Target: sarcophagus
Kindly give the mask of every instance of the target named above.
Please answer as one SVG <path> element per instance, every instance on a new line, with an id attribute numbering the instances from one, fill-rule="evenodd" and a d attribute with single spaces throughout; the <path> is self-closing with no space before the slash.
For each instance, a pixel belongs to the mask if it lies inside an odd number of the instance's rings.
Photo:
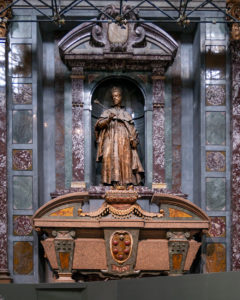
<path id="1" fill-rule="evenodd" d="M 91 275 L 95 275 L 101 278 L 107 278 L 167 274 L 182 274 L 189 271 L 201 244 L 201 236 L 209 227 L 209 218 L 200 208 L 184 198 L 168 194 L 154 193 L 150 201 L 156 204 L 157 211 L 153 212 L 145 211 L 137 201 L 139 197 L 137 190 L 115 189 L 106 191 L 104 196 L 105 200 L 98 209 L 91 211 L 85 211 L 90 196 L 88 192 L 77 192 L 58 197 L 50 201 L 39 209 L 33 217 L 33 224 L 36 231 L 40 234 L 45 234 L 45 239 L 41 242 L 44 248 L 45 254 L 50 263 L 51 267 L 58 275 L 58 281 L 71 281 L 80 278 L 86 278 Z"/>

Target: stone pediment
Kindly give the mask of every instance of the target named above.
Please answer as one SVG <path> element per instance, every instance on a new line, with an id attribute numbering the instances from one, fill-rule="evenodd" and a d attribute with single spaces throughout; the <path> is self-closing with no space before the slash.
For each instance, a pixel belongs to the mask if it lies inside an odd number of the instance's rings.
<path id="1" fill-rule="evenodd" d="M 95 64 L 109 60 L 122 61 L 129 63 L 137 61 L 139 65 L 146 65 L 150 62 L 159 63 L 165 68 L 173 61 L 177 51 L 178 45 L 174 39 L 167 33 L 156 25 L 149 23 L 142 23 L 137 14 L 132 11 L 128 14 L 129 7 L 125 7 L 125 19 L 120 22 L 105 22 L 103 14 L 91 22 L 83 23 L 65 35 L 59 43 L 60 52 L 64 60 L 71 66 L 76 66 L 78 62 L 85 62 L 86 65 L 94 60 Z M 110 6 L 105 9 L 114 20 L 118 19 L 117 10 L 114 6 Z M 129 19 L 137 21 L 135 23 L 128 22 Z"/>

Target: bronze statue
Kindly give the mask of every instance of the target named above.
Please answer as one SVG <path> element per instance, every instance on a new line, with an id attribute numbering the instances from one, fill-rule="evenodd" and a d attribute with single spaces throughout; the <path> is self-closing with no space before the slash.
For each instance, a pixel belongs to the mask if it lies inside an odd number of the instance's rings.
<path id="1" fill-rule="evenodd" d="M 112 90 L 113 107 L 104 111 L 96 123 L 95 129 L 96 138 L 98 145 L 96 161 L 102 161 L 102 183 L 110 185 L 122 185 L 126 186 L 132 184 L 136 185 L 140 184 L 144 171 L 137 152 L 138 138 L 138 134 L 135 128 L 131 115 L 121 107 L 122 95 L 122 90 L 118 87 L 113 87 Z"/>

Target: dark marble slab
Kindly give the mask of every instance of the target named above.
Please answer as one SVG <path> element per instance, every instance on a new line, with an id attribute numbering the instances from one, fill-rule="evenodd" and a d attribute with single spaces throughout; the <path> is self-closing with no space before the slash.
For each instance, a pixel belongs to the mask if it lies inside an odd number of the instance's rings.
<path id="1" fill-rule="evenodd" d="M 206 79 L 216 80 L 225 79 L 226 75 L 226 50 L 225 46 L 221 46 L 216 45 L 212 46 L 206 46 L 205 59 L 206 71 L 205 75 Z"/>

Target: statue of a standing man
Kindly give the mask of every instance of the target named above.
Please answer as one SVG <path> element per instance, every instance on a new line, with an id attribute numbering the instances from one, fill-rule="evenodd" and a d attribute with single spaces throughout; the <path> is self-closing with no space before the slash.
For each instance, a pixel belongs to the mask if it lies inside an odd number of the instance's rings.
<path id="1" fill-rule="evenodd" d="M 122 90 L 118 87 L 113 87 L 112 90 L 113 107 L 104 111 L 96 123 L 95 128 L 96 137 L 98 145 L 96 161 L 102 161 L 102 183 L 110 185 L 127 185 L 131 184 L 138 185 L 141 181 L 144 171 L 137 152 L 138 134 L 135 128 L 131 115 L 121 107 L 122 95 Z"/>

